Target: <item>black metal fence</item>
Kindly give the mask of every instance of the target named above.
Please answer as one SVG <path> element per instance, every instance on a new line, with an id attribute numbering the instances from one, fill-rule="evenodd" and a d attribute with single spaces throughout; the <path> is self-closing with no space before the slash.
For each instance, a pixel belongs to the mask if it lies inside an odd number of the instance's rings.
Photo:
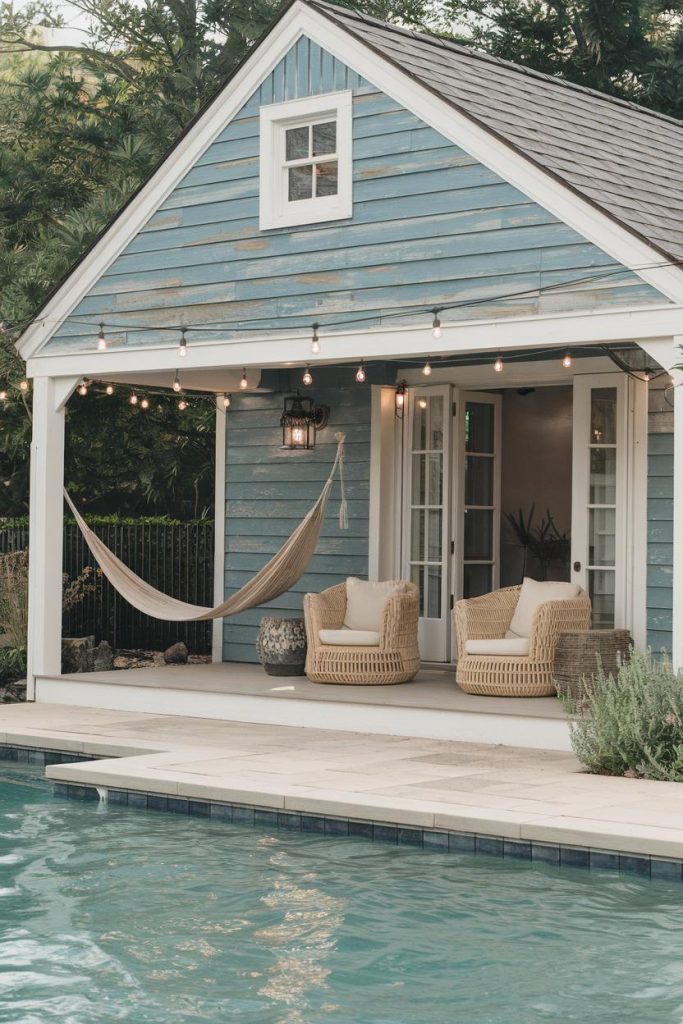
<path id="1" fill-rule="evenodd" d="M 214 523 L 208 521 L 188 524 L 148 524 L 102 525 L 91 527 L 111 550 L 148 583 L 168 594 L 190 604 L 213 606 Z M 97 641 L 106 640 L 115 648 L 160 650 L 181 639 L 193 654 L 208 654 L 211 649 L 212 622 L 186 623 L 166 622 L 144 615 L 125 602 L 103 576 L 97 574 L 93 588 L 87 589 L 84 598 L 64 613 L 63 631 L 65 636 L 95 635 Z M 97 565 L 75 523 L 66 523 L 64 530 L 64 571 L 71 581 L 76 579 L 88 565 L 96 569 Z M 0 529 L 0 554 L 28 547 L 28 526 Z"/>

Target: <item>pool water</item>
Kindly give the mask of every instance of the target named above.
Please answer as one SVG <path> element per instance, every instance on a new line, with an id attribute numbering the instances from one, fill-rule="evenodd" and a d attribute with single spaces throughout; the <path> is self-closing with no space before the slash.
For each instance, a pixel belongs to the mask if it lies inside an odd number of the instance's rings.
<path id="1" fill-rule="evenodd" d="M 206 820 L 54 798 L 38 770 L 15 764 L 0 767 L 0 1021 L 15 1024 L 79 1024 L 204 1022 L 270 1024 L 519 1024 L 578 1022 L 582 1024 L 679 1024 L 683 1019 L 683 886 L 511 862 L 288 832 L 273 832 Z"/>

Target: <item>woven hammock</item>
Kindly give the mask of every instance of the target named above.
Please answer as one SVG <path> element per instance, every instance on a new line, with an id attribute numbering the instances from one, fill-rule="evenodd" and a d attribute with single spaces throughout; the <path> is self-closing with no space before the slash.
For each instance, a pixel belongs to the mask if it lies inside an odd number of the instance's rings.
<path id="1" fill-rule="evenodd" d="M 330 474 L 316 502 L 276 554 L 261 570 L 238 591 L 225 601 L 213 608 L 192 605 L 166 595 L 143 580 L 115 555 L 87 525 L 66 492 L 65 498 L 85 539 L 101 570 L 117 592 L 139 611 L 155 618 L 170 621 L 201 621 L 226 617 L 270 602 L 290 589 L 304 574 L 315 550 L 325 516 L 326 507 L 335 474 L 339 470 L 341 497 L 339 520 L 341 529 L 347 529 L 347 510 L 343 475 L 345 434 L 336 434 L 337 452 Z"/>

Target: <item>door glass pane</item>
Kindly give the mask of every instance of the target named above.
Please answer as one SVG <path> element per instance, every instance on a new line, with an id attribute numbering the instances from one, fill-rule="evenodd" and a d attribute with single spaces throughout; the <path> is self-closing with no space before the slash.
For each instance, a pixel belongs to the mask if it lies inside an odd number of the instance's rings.
<path id="1" fill-rule="evenodd" d="M 411 501 L 413 505 L 424 505 L 426 497 L 426 455 L 416 454 L 412 458 L 412 486 Z"/>
<path id="2" fill-rule="evenodd" d="M 443 399 L 440 397 L 431 397 L 428 401 L 429 420 L 428 441 L 428 447 L 432 450 L 437 450 L 439 451 L 443 449 Z"/>
<path id="3" fill-rule="evenodd" d="M 466 407 L 465 428 L 465 435 L 466 453 L 494 453 L 494 441 L 495 409 L 494 405 L 487 403 L 468 402 Z"/>
<path id="4" fill-rule="evenodd" d="M 589 504 L 612 505 L 616 503 L 616 473 L 617 455 L 616 448 L 592 448 L 590 452 L 590 489 Z"/>
<path id="5" fill-rule="evenodd" d="M 591 390 L 591 409 L 590 444 L 616 444 L 617 405 L 617 388 L 597 388 Z"/>
<path id="6" fill-rule="evenodd" d="M 286 142 L 286 157 L 287 161 L 309 157 L 309 126 L 302 126 L 286 130 L 285 136 Z"/>
<path id="7" fill-rule="evenodd" d="M 595 566 L 614 566 L 616 554 L 615 546 L 616 536 L 616 509 L 609 509 L 599 508 L 590 510 L 589 517 L 589 564 Z"/>
<path id="8" fill-rule="evenodd" d="M 608 629 L 614 627 L 615 617 L 615 571 L 598 570 L 588 572 L 588 586 L 589 594 L 592 604 L 592 624 L 595 629 Z"/>
<path id="9" fill-rule="evenodd" d="M 442 465 L 443 459 L 441 454 L 430 454 L 425 457 L 428 461 L 428 503 L 431 505 L 440 505 L 442 501 L 443 485 L 443 472 Z"/>
<path id="10" fill-rule="evenodd" d="M 439 395 L 417 394 L 412 407 L 412 444 L 410 498 L 410 575 L 420 590 L 420 616 L 424 618 L 442 618 L 443 549 L 444 427 L 444 397 Z"/>
<path id="11" fill-rule="evenodd" d="M 464 573 L 463 594 L 464 598 L 476 597 L 490 592 L 492 588 L 492 566 L 481 564 L 465 564 L 464 569 Z"/>
<path id="12" fill-rule="evenodd" d="M 426 570 L 427 574 L 427 584 L 426 617 L 431 618 L 441 618 L 441 585 L 442 573 L 441 566 L 428 565 Z"/>
<path id="13" fill-rule="evenodd" d="M 414 403 L 413 418 L 413 433 L 412 446 L 414 451 L 418 451 L 425 450 L 427 446 L 426 440 L 427 434 L 427 419 L 429 404 L 428 399 L 421 398 L 417 398 Z"/>
<path id="14" fill-rule="evenodd" d="M 410 576 L 411 580 L 419 589 L 419 616 L 424 617 L 424 606 L 425 590 L 423 584 L 423 566 L 419 565 L 411 565 Z"/>
<path id="15" fill-rule="evenodd" d="M 490 560 L 493 556 L 493 510 L 480 510 L 466 509 L 464 519 L 464 560 Z"/>
<path id="16" fill-rule="evenodd" d="M 465 471 L 465 505 L 470 506 L 491 506 L 493 502 L 493 478 L 494 460 L 486 457 L 467 456 Z"/>
<path id="17" fill-rule="evenodd" d="M 289 188 L 288 195 L 289 201 L 295 201 L 312 198 L 312 165 L 289 167 Z"/>
<path id="18" fill-rule="evenodd" d="M 429 510 L 428 514 L 428 537 L 426 557 L 430 561 L 440 562 L 442 551 L 442 539 L 441 535 L 442 523 L 442 514 L 441 510 Z"/>
<path id="19" fill-rule="evenodd" d="M 320 197 L 336 195 L 338 191 L 338 166 L 336 161 L 327 161 L 316 165 L 315 170 L 316 197 Z"/>
<path id="20" fill-rule="evenodd" d="M 414 509 L 412 515 L 411 546 L 411 559 L 415 561 L 425 561 L 426 534 L 426 514 L 424 510 Z"/>
<path id="21" fill-rule="evenodd" d="M 332 121 L 319 124 L 313 125 L 312 130 L 312 155 L 317 156 L 335 153 L 336 147 L 336 121 Z"/>

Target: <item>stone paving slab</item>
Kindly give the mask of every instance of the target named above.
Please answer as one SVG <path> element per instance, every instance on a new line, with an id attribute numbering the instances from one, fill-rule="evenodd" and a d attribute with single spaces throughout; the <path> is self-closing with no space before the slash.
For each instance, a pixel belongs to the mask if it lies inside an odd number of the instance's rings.
<path id="1" fill-rule="evenodd" d="M 209 800 L 429 828 L 440 828 L 522 840 L 562 843 L 664 857 L 683 858 L 683 785 L 587 775 L 570 753 L 347 732 L 126 713 L 43 704 L 0 706 L 0 742 L 39 749 L 70 751 L 98 757 L 97 761 L 47 766 L 46 775 L 61 782 Z"/>

